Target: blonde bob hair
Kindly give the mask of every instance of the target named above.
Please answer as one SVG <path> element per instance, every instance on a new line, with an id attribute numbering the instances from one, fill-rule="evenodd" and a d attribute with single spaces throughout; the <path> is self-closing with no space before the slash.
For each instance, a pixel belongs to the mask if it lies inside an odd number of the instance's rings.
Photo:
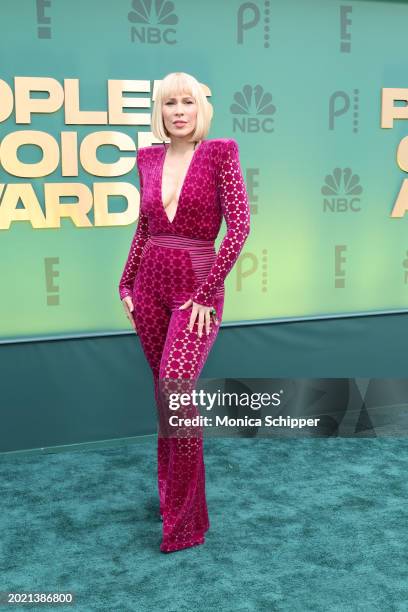
<path id="1" fill-rule="evenodd" d="M 162 112 L 162 106 L 166 99 L 178 95 L 187 94 L 194 98 L 197 105 L 196 127 L 192 134 L 191 138 L 191 142 L 200 141 L 206 137 L 209 131 L 211 121 L 213 114 L 213 107 L 207 99 L 202 86 L 193 76 L 183 72 L 174 72 L 165 76 L 159 84 L 156 91 L 154 104 L 152 114 L 151 127 L 153 135 L 159 140 L 164 141 L 169 138 L 169 134 L 164 124 Z"/>

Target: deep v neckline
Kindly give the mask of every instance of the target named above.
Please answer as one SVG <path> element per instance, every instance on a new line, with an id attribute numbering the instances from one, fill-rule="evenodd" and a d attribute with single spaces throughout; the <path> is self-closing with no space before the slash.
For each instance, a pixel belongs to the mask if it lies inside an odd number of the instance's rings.
<path id="1" fill-rule="evenodd" d="M 205 141 L 203 139 L 199 145 L 195 148 L 187 169 L 180 191 L 174 216 L 172 220 L 170 220 L 166 212 L 163 201 L 162 187 L 163 185 L 163 176 L 164 164 L 168 147 L 167 148 L 165 142 L 163 148 L 161 155 L 160 166 L 160 178 L 159 182 L 160 192 L 160 205 L 163 212 L 169 224 L 173 225 L 176 219 L 180 206 L 186 182 L 187 182 L 191 169 L 197 153 L 201 148 Z"/>

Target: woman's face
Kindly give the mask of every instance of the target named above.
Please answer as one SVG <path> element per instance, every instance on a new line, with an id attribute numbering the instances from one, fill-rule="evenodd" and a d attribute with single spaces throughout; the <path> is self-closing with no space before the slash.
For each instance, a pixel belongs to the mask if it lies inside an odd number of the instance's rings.
<path id="1" fill-rule="evenodd" d="M 190 95 L 185 93 L 180 95 L 164 99 L 162 107 L 163 121 L 166 128 L 170 136 L 181 137 L 186 137 L 196 129 L 197 105 L 194 98 Z"/>

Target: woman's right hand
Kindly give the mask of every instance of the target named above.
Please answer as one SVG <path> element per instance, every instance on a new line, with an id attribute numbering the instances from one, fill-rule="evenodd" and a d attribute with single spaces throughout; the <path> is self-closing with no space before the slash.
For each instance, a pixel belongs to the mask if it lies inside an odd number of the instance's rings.
<path id="1" fill-rule="evenodd" d="M 137 331 L 135 323 L 133 318 L 132 313 L 134 309 L 133 302 L 131 296 L 127 296 L 122 299 L 122 301 L 125 311 L 125 313 L 131 324 L 136 334 L 137 334 Z"/>

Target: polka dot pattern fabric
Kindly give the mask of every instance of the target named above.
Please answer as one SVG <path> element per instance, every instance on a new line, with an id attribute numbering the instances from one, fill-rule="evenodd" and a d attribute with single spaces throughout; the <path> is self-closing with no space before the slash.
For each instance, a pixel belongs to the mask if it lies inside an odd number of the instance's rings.
<path id="1" fill-rule="evenodd" d="M 132 313 L 143 351 L 152 370 L 157 410 L 158 432 L 157 458 L 160 513 L 163 518 L 163 538 L 159 549 L 163 552 L 172 552 L 205 542 L 204 535 L 209 526 L 205 489 L 205 473 L 202 432 L 198 427 L 179 427 L 169 428 L 169 418 L 172 414 L 169 398 L 172 393 L 190 393 L 194 388 L 220 328 L 212 317 L 209 335 L 198 336 L 198 319 L 194 323 L 191 333 L 188 327 L 192 306 L 182 310 L 178 308 L 190 298 L 196 284 L 196 279 L 189 251 L 185 249 L 165 247 L 148 242 L 143 254 L 132 294 L 134 309 Z M 192 403 L 177 412 L 179 418 L 191 418 L 200 414 Z M 223 295 L 213 299 L 218 321 L 222 321 L 224 299 Z"/>
<path id="2" fill-rule="evenodd" d="M 160 550 L 167 553 L 202 544 L 210 525 L 205 490 L 205 468 L 203 454 L 203 433 L 201 427 L 182 424 L 169 425 L 169 417 L 176 413 L 171 408 L 172 393 L 192 393 L 218 333 L 224 306 L 224 279 L 238 257 L 249 231 L 249 209 L 247 196 L 239 164 L 237 143 L 230 138 L 201 142 L 195 151 L 186 174 L 173 221 L 168 218 L 161 201 L 161 182 L 165 151 L 164 147 L 156 146 L 139 149 L 137 161 L 140 179 L 141 205 L 139 220 L 119 285 L 120 298 L 131 295 L 134 309 L 132 314 L 143 351 L 152 371 L 157 414 L 158 437 L 157 442 L 157 481 L 163 532 Z M 196 303 L 214 307 L 217 315 L 211 317 L 210 333 L 198 336 L 198 317 L 190 332 L 189 324 L 192 308 L 178 309 L 191 298 Z M 177 409 L 177 418 L 182 419 L 201 415 L 198 407 L 190 402 Z M 217 254 L 213 245 L 220 229 L 223 214 L 227 223 L 227 231 Z"/>
<path id="3" fill-rule="evenodd" d="M 162 176 L 167 144 L 140 148 L 137 157 L 137 165 L 139 174 L 141 202 L 138 224 L 119 285 L 120 298 L 131 295 L 136 274 L 139 266 L 142 253 L 149 236 L 158 235 L 175 235 L 199 239 L 216 241 L 224 216 L 227 228 L 213 265 L 206 278 L 196 290 L 192 298 L 198 304 L 212 306 L 212 299 L 224 284 L 225 279 L 239 256 L 250 230 L 250 212 L 247 193 L 240 165 L 238 143 L 233 139 L 213 139 L 202 141 L 195 149 L 182 186 L 175 215 L 171 222 L 168 218 L 162 203 Z"/>

